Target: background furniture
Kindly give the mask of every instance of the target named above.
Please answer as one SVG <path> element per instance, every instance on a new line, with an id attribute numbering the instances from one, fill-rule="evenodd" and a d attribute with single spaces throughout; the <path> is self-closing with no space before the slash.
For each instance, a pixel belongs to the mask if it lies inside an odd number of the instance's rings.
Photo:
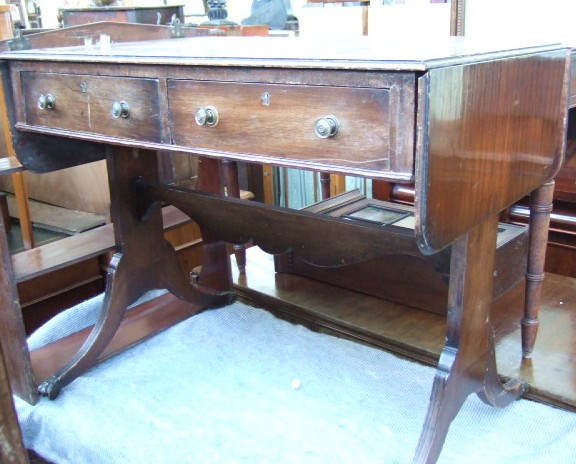
<path id="1" fill-rule="evenodd" d="M 11 179 L 16 200 L 20 221 L 20 225 L 23 243 L 25 249 L 31 249 L 34 245 L 34 239 L 28 203 L 28 196 L 24 169 L 16 158 L 12 148 L 5 111 L 1 110 L 0 123 L 2 129 L 0 132 L 0 145 L 2 153 L 5 157 L 0 158 L 0 176 L 8 175 Z M 0 6 L 0 40 L 5 41 L 9 40 L 13 38 L 13 25 L 10 5 Z M 9 218 L 7 215 L 8 209 L 8 205 L 3 203 L 2 208 L 2 214 L 4 215 L 6 227 L 10 226 Z"/>
<path id="2" fill-rule="evenodd" d="M 450 275 L 450 246 L 440 252 L 430 255 L 420 254 L 408 255 L 399 253 L 380 256 L 371 260 L 334 267 L 319 266 L 307 260 L 306 253 L 302 257 L 297 249 L 274 257 L 275 271 L 303 276 L 333 285 L 445 316 L 447 312 L 449 279 Z M 302 211 L 323 214 L 336 217 L 343 217 L 352 221 L 370 221 L 383 227 L 399 227 L 413 232 L 415 227 L 414 207 L 367 198 L 356 189 L 324 200 L 303 209 Z M 528 252 L 528 231 L 526 227 L 499 223 L 498 230 L 493 291 L 493 299 L 496 300 L 515 286 L 525 278 Z"/>
<path id="3" fill-rule="evenodd" d="M 88 23 L 105 21 L 114 22 L 122 22 L 143 24 L 166 25 L 171 25 L 174 18 L 178 18 L 184 24 L 184 5 L 175 6 L 157 5 L 159 6 L 133 7 L 126 7 L 116 6 L 101 8 L 68 8 L 62 9 L 62 22 L 64 27 L 83 25 Z"/>

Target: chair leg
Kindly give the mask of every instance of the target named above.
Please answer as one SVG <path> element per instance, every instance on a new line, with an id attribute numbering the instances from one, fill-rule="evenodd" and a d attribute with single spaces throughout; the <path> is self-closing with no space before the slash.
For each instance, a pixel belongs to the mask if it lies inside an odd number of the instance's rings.
<path id="1" fill-rule="evenodd" d="M 330 190 L 331 184 L 330 173 L 320 173 L 321 195 L 322 200 L 328 199 L 331 195 Z"/>
<path id="2" fill-rule="evenodd" d="M 530 197 L 529 247 L 526 280 L 524 315 L 521 324 L 523 358 L 530 358 L 535 344 L 539 324 L 538 315 L 540 304 L 542 287 L 545 274 L 544 270 L 549 226 L 552 207 L 554 188 L 554 181 L 550 181 L 533 192 Z"/>
<path id="3" fill-rule="evenodd" d="M 5 231 L 9 231 L 11 227 L 11 219 L 9 214 L 7 198 L 5 193 L 1 192 L 0 193 L 0 209 L 4 225 Z"/>
<path id="4" fill-rule="evenodd" d="M 32 225 L 29 206 L 27 190 L 25 180 L 25 173 L 21 171 L 12 174 L 12 178 L 19 216 L 20 224 L 24 247 L 26 249 L 30 249 L 34 247 L 34 242 Z"/>

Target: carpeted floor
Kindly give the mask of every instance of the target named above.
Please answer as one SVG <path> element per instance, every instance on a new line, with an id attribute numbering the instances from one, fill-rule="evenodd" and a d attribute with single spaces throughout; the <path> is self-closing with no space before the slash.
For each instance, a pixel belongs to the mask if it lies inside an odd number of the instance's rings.
<path id="1" fill-rule="evenodd" d="M 143 463 L 194 464 L 268 463 L 283 464 L 390 464 L 411 462 L 428 405 L 434 370 L 357 343 L 313 332 L 276 318 L 264 310 L 239 303 L 197 315 L 89 371 L 64 389 L 56 401 L 42 400 L 34 408 L 17 399 L 17 407 L 27 446 L 57 464 L 139 464 Z M 486 406 L 475 396 L 469 399 L 453 424 L 439 462 L 449 464 L 529 464 L 572 464 L 576 455 L 576 414 L 521 399 L 502 411 Z M 29 342 L 32 348 L 52 339 L 56 329 L 74 330 L 90 322 L 102 303 L 99 297 L 67 312 L 32 336 Z"/>

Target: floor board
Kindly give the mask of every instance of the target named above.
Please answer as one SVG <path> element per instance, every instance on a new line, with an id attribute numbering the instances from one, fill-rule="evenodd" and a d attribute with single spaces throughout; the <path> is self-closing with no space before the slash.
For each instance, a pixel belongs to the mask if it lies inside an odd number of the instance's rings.
<path id="1" fill-rule="evenodd" d="M 307 325 L 313 329 L 353 339 L 394 352 L 420 362 L 435 365 L 444 344 L 446 322 L 444 317 L 361 294 L 295 275 L 275 274 L 272 256 L 266 254 L 255 246 L 247 250 L 246 274 L 240 276 L 233 264 L 234 282 L 241 297 L 284 318 Z M 576 279 L 548 273 L 544 285 L 540 318 L 540 329 L 532 360 L 526 360 L 521 357 L 520 323 L 523 301 L 523 282 L 494 302 L 492 319 L 496 336 L 498 371 L 503 378 L 524 378 L 531 387 L 526 397 L 562 408 L 576 411 Z"/>
<path id="2" fill-rule="evenodd" d="M 73 210 L 37 201 L 32 199 L 28 199 L 28 204 L 30 211 L 30 218 L 33 224 L 38 228 L 56 232 L 62 234 L 71 235 L 83 232 L 97 227 L 106 223 L 106 217 L 99 215 L 87 212 Z M 19 213 L 16 204 L 16 198 L 9 193 L 7 197 L 9 211 L 11 217 L 19 219 Z"/>

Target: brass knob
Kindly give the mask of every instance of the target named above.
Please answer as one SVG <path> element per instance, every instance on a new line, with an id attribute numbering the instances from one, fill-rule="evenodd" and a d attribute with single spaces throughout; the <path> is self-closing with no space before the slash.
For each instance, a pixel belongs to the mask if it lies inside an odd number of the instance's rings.
<path id="1" fill-rule="evenodd" d="M 114 101 L 112 105 L 111 112 L 112 116 L 116 119 L 121 118 L 128 118 L 130 115 L 130 105 L 125 101 Z"/>
<path id="2" fill-rule="evenodd" d="M 55 106 L 55 98 L 52 94 L 49 94 L 45 95 L 40 95 L 38 99 L 38 107 L 43 110 L 49 109 L 53 109 Z"/>
<path id="3" fill-rule="evenodd" d="M 195 120 L 198 125 L 203 126 L 205 125 L 210 126 L 214 126 L 218 123 L 219 119 L 219 115 L 217 109 L 211 106 L 208 106 L 204 108 L 201 107 L 196 109 L 195 116 Z"/>
<path id="4" fill-rule="evenodd" d="M 335 116 L 328 115 L 321 118 L 316 121 L 315 126 L 315 133 L 318 137 L 323 139 L 336 136 L 338 132 L 339 128 L 339 122 Z"/>

